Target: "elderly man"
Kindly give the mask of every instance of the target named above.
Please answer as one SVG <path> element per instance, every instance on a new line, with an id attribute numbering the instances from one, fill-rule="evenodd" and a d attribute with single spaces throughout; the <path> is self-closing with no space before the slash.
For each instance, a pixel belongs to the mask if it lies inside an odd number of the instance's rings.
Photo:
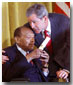
<path id="1" fill-rule="evenodd" d="M 26 14 L 27 18 L 29 23 L 26 24 L 31 26 L 33 31 L 34 31 L 35 37 L 35 44 L 38 48 L 41 45 L 44 40 L 46 36 L 50 37 L 50 40 L 46 46 L 45 51 L 49 53 L 48 54 L 50 55 L 49 65 L 50 75 L 53 79 L 55 77 L 57 73 L 57 77 L 59 77 L 65 79 L 68 77 L 69 77 L 70 69 L 70 22 L 69 18 L 61 14 L 51 13 L 48 14 L 48 12 L 44 6 L 40 4 L 35 4 L 33 5 L 27 9 Z M 53 80 L 52 78 L 52 82 Z"/>
<path id="2" fill-rule="evenodd" d="M 16 43 L 14 45 L 4 49 L 5 50 L 5 54 L 3 55 L 8 56 L 9 60 L 3 64 L 2 69 L 2 74 L 3 82 L 7 82 L 19 79 L 23 79 L 24 80 L 26 79 L 31 82 L 44 82 L 48 81 L 48 77 L 49 71 L 47 67 L 49 58 L 48 54 L 46 52 L 39 49 L 37 49 L 33 50 L 34 46 L 34 34 L 30 28 L 26 25 L 22 26 L 16 29 L 14 33 L 14 38 Z"/>

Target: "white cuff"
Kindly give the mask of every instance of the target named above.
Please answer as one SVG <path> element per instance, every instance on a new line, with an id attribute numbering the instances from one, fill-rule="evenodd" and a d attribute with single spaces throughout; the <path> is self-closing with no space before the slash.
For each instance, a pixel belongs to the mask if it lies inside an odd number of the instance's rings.
<path id="1" fill-rule="evenodd" d="M 49 73 L 49 69 L 48 72 L 43 72 L 46 77 L 47 77 Z"/>

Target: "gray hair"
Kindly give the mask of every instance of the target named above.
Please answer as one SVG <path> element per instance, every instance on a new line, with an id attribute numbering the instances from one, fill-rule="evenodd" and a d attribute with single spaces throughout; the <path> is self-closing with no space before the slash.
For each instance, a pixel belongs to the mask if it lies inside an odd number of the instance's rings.
<path id="1" fill-rule="evenodd" d="M 38 18 L 43 18 L 45 16 L 49 17 L 48 16 L 48 12 L 44 5 L 40 4 L 35 4 L 33 5 L 27 9 L 26 14 L 27 17 L 31 16 L 32 14 L 36 14 Z"/>

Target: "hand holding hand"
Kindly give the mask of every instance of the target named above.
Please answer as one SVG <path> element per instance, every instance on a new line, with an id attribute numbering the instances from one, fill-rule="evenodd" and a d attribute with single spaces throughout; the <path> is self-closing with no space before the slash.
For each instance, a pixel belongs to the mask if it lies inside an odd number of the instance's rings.
<path id="1" fill-rule="evenodd" d="M 30 53 L 26 56 L 27 60 L 31 60 L 30 61 L 33 59 L 40 58 L 41 53 L 42 55 L 42 50 L 38 49 L 36 49 Z"/>
<path id="2" fill-rule="evenodd" d="M 42 63 L 43 68 L 42 66 L 43 73 L 44 72 L 45 72 L 49 73 L 48 66 L 49 59 L 49 55 L 44 51 L 43 50 L 40 58 L 40 59 Z"/>
<path id="3" fill-rule="evenodd" d="M 48 67 L 49 57 L 49 55 L 44 51 L 43 50 L 40 58 L 40 60 L 41 60 L 44 67 Z"/>

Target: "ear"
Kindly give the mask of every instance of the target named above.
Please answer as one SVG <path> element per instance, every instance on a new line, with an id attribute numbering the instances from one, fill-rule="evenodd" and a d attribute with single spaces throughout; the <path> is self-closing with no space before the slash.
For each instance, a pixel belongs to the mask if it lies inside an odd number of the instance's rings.
<path id="1" fill-rule="evenodd" d="M 16 43 L 20 43 L 20 38 L 18 37 L 16 37 L 14 38 Z"/>

